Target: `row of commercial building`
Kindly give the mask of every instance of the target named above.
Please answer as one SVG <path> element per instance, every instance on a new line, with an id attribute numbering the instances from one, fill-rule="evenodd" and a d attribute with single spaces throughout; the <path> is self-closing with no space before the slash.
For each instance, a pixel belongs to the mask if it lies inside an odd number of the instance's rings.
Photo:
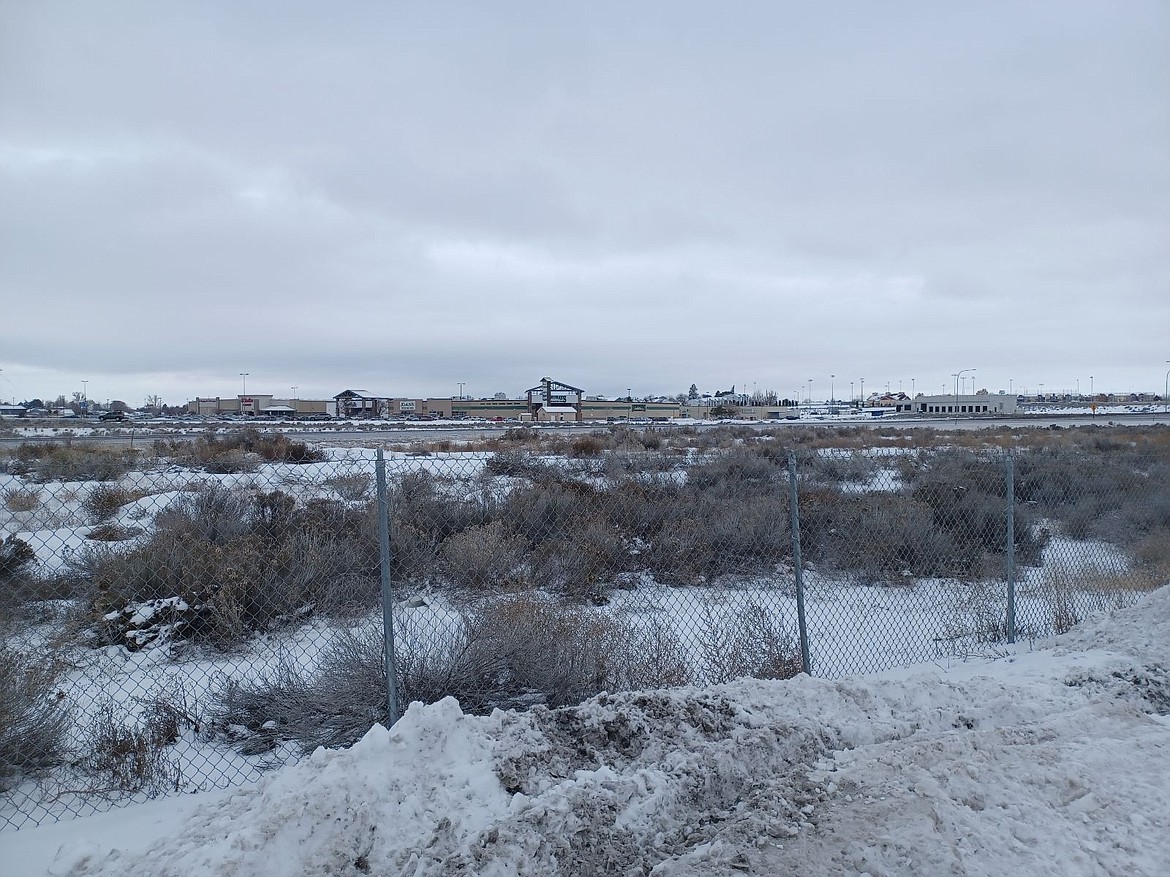
<path id="1" fill-rule="evenodd" d="M 346 389 L 329 399 L 280 398 L 269 394 L 254 394 L 231 397 L 200 397 L 187 403 L 189 413 L 208 416 L 227 414 L 275 418 L 327 416 L 349 419 L 475 419 L 550 422 L 641 420 L 659 421 L 681 418 L 737 417 L 760 420 L 794 418 L 811 408 L 829 415 L 846 413 L 856 406 L 844 404 L 811 406 L 757 405 L 745 404 L 740 400 L 690 400 L 682 403 L 675 401 L 636 401 L 631 398 L 611 400 L 587 397 L 582 389 L 546 377 L 519 398 L 507 398 L 502 393 L 493 398 L 415 397 L 380 394 L 361 389 Z M 1017 399 L 1006 394 L 982 394 L 909 397 L 901 393 L 873 397 L 860 407 L 873 416 L 902 413 L 932 416 L 993 414 L 1009 415 L 1017 412 Z"/>

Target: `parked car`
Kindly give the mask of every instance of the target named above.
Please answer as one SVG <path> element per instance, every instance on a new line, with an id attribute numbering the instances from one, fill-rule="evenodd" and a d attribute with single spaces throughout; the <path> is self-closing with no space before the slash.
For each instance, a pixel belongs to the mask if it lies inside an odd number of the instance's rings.
<path id="1" fill-rule="evenodd" d="M 131 418 L 124 412 L 120 411 L 108 411 L 99 416 L 101 421 L 117 421 L 122 422 L 127 421 Z"/>

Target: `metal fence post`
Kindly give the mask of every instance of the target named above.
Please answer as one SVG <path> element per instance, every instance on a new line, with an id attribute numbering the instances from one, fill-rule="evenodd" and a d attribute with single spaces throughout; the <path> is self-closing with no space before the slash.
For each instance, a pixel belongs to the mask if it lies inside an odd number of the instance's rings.
<path id="1" fill-rule="evenodd" d="M 393 613 L 390 566 L 391 562 L 389 523 L 389 512 L 384 455 L 382 449 L 378 448 L 376 454 L 376 485 L 379 525 L 380 572 L 385 651 L 385 668 L 387 684 L 387 704 L 388 726 L 393 726 L 400 716 L 397 691 L 398 683 L 395 659 Z"/>
<path id="2" fill-rule="evenodd" d="M 1015 523 L 1014 455 L 1011 451 L 1007 454 L 1005 471 L 1006 509 L 1006 527 L 1007 531 L 1005 548 L 1006 564 L 1007 607 L 1006 628 L 1008 643 L 1016 643 L 1016 575 L 1015 552 Z"/>
<path id="3" fill-rule="evenodd" d="M 788 456 L 790 516 L 793 559 L 796 589 L 797 617 L 803 673 L 811 676 L 811 663 L 806 622 L 799 514 L 796 459 L 795 453 L 790 451 Z"/>

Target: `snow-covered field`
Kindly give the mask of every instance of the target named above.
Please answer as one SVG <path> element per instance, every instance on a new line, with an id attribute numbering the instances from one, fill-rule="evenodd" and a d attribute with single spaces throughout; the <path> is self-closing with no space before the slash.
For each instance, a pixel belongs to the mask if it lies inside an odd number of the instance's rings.
<path id="1" fill-rule="evenodd" d="M 465 717 L 453 700 L 412 708 L 390 732 L 378 726 L 349 751 L 327 751 L 230 791 L 143 804 L 80 820 L 0 835 L 0 856 L 10 874 L 224 877 L 326 874 L 433 875 L 725 875 L 747 874 L 937 875 L 1166 875 L 1170 852 L 1170 589 L 1164 587 L 1132 606 L 1033 648 L 1017 644 L 994 659 L 931 665 L 837 680 L 802 677 L 785 682 L 741 680 L 721 686 L 603 695 L 575 708 Z"/>

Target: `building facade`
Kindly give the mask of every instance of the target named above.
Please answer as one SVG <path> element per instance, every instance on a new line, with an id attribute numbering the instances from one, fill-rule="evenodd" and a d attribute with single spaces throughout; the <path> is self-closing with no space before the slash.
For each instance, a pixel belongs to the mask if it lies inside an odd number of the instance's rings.
<path id="1" fill-rule="evenodd" d="M 1016 397 L 1008 394 L 992 394 L 984 392 L 971 395 L 937 395 L 933 396 L 919 395 L 913 399 L 912 410 L 915 414 L 929 416 L 944 416 L 1007 415 L 1016 414 L 1018 409 Z"/>

